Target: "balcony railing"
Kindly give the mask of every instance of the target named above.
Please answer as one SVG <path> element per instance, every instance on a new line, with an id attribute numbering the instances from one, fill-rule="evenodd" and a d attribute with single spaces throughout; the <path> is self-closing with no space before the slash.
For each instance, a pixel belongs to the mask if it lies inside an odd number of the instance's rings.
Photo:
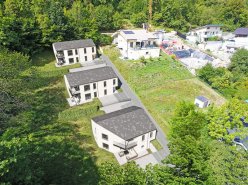
<path id="1" fill-rule="evenodd" d="M 137 146 L 137 142 L 132 142 L 125 144 L 117 142 L 114 141 L 113 144 L 114 145 L 125 150 L 131 149 L 132 148 L 136 146 Z"/>
<path id="2" fill-rule="evenodd" d="M 146 45 L 148 46 L 141 47 L 137 47 L 137 46 L 132 48 L 131 46 L 129 49 L 136 50 L 141 50 L 154 49 L 158 49 L 158 47 L 154 45 Z"/>
<path id="3" fill-rule="evenodd" d="M 64 54 L 62 53 L 57 53 L 56 56 L 59 60 L 59 58 L 64 58 Z"/>
<path id="4" fill-rule="evenodd" d="M 70 89 L 70 90 L 73 95 L 76 94 L 80 93 L 80 90 L 73 87 L 73 88 Z"/>

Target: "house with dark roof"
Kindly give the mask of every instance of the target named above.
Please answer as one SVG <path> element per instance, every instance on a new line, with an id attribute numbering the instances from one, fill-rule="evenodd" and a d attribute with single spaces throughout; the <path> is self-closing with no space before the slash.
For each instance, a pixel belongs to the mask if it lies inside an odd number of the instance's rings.
<path id="1" fill-rule="evenodd" d="M 98 146 L 118 156 L 126 159 L 127 161 L 136 158 L 143 152 L 150 148 L 150 142 L 156 138 L 157 130 L 154 124 L 146 113 L 141 107 L 132 106 L 127 108 L 96 117 L 92 118 L 91 122 L 92 124 L 92 131 L 95 139 Z"/>
<path id="2" fill-rule="evenodd" d="M 141 30 L 120 30 L 113 35 L 114 39 L 114 43 L 117 44 L 117 48 L 118 47 L 123 58 L 126 59 L 136 60 L 142 57 L 147 58 L 154 58 L 159 57 L 160 53 L 160 49 L 156 44 L 157 37 L 158 36 L 153 33 L 143 29 L 139 29 Z"/>
<path id="3" fill-rule="evenodd" d="M 81 104 L 92 101 L 95 98 L 103 97 L 117 92 L 117 88 L 119 83 L 118 81 L 118 77 L 112 68 L 108 66 L 101 66 L 96 68 L 88 69 L 83 69 L 80 71 L 71 72 L 65 75 L 64 74 L 64 78 L 67 90 L 70 98 L 69 97 L 68 101 L 71 106 Z"/>
<path id="4" fill-rule="evenodd" d="M 203 96 L 197 96 L 195 99 L 194 103 L 197 107 L 202 108 L 208 107 L 210 104 L 210 100 Z"/>
<path id="5" fill-rule="evenodd" d="M 92 39 L 86 39 L 84 40 L 78 40 L 59 42 L 53 43 L 53 50 L 55 55 L 56 61 L 56 66 L 64 66 L 73 64 L 81 62 L 80 63 L 90 62 L 96 58 L 96 47 Z"/>
<path id="6" fill-rule="evenodd" d="M 210 38 L 215 37 L 221 38 L 222 36 L 222 32 L 221 27 L 223 26 L 216 24 L 210 24 L 208 25 L 207 25 L 193 29 L 189 32 L 188 31 L 186 39 L 190 41 L 191 42 L 195 43 L 197 42 L 201 43 L 206 41 Z"/>
<path id="7" fill-rule="evenodd" d="M 239 28 L 234 31 L 235 37 L 248 37 L 248 28 Z"/>

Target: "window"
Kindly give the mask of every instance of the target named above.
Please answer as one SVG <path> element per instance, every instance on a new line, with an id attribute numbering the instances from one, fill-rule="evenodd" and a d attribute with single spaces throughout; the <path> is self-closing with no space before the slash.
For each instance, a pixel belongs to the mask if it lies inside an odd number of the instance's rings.
<path id="1" fill-rule="evenodd" d="M 90 85 L 84 85 L 84 91 L 89 91 L 90 89 Z"/>
<path id="2" fill-rule="evenodd" d="M 133 48 L 133 42 L 130 42 L 130 47 Z"/>
<path id="3" fill-rule="evenodd" d="M 205 32 L 205 35 L 207 35 L 207 32 Z"/>
<path id="4" fill-rule="evenodd" d="M 104 93 L 104 95 L 107 95 L 107 90 L 105 88 Z"/>
<path id="5" fill-rule="evenodd" d="M 107 140 L 108 140 L 108 135 L 104 134 L 102 134 L 102 139 Z"/>
<path id="6" fill-rule="evenodd" d="M 106 81 L 104 81 L 104 87 L 108 86 L 107 85 Z"/>
<path id="7" fill-rule="evenodd" d="M 90 94 L 85 94 L 85 100 L 87 100 L 91 99 L 91 94 L 89 93 Z"/>
<path id="8" fill-rule="evenodd" d="M 152 138 L 153 134 L 153 132 L 150 132 L 150 138 Z"/>
<path id="9" fill-rule="evenodd" d="M 116 85 L 116 79 L 113 79 L 113 85 Z"/>
<path id="10" fill-rule="evenodd" d="M 94 92 L 94 97 L 97 97 L 97 92 Z"/>
<path id="11" fill-rule="evenodd" d="M 96 89 L 96 83 L 93 83 L 93 89 Z"/>
<path id="12" fill-rule="evenodd" d="M 75 54 L 78 55 L 78 51 L 79 50 L 75 49 Z"/>
<path id="13" fill-rule="evenodd" d="M 76 62 L 78 63 L 79 62 L 79 58 L 77 56 L 76 58 Z"/>
<path id="14" fill-rule="evenodd" d="M 150 54 L 148 53 L 150 52 L 146 52 L 146 55 Z"/>
<path id="15" fill-rule="evenodd" d="M 70 64 L 74 63 L 74 59 L 73 58 L 69 58 L 69 62 Z"/>
<path id="16" fill-rule="evenodd" d="M 85 47 L 84 49 L 84 54 L 88 53 L 87 52 L 87 49 Z"/>
<path id="17" fill-rule="evenodd" d="M 87 56 L 85 56 L 85 61 L 87 61 Z"/>
<path id="18" fill-rule="evenodd" d="M 146 140 L 145 139 L 145 135 L 142 135 L 142 141 Z"/>
<path id="19" fill-rule="evenodd" d="M 210 27 L 207 27 L 207 29 L 210 29 Z"/>
<path id="20" fill-rule="evenodd" d="M 108 149 L 109 149 L 109 145 L 105 143 L 101 143 L 103 144 L 103 148 Z"/>
<path id="21" fill-rule="evenodd" d="M 96 52 L 95 51 L 95 48 L 93 46 L 92 48 L 92 53 Z"/>
<path id="22" fill-rule="evenodd" d="M 69 56 L 73 55 L 73 51 L 71 50 L 69 50 L 67 51 L 68 55 Z"/>

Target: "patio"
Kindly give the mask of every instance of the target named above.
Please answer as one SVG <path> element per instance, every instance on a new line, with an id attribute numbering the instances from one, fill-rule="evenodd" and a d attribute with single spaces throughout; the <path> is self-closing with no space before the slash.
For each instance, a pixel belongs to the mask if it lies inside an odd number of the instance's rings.
<path id="1" fill-rule="evenodd" d="M 148 151 L 146 150 L 145 150 L 142 152 L 138 154 L 134 149 L 131 149 L 127 151 L 130 153 L 121 153 L 124 151 L 117 152 L 119 153 L 114 153 L 115 156 L 120 165 L 122 165 L 128 162 L 129 161 L 135 160 L 143 156 L 148 155 Z"/>

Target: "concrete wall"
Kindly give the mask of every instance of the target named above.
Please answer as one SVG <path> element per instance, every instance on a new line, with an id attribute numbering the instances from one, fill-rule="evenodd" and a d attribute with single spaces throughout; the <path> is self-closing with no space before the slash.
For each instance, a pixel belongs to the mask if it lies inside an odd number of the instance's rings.
<path id="1" fill-rule="evenodd" d="M 98 146 L 99 147 L 104 149 L 112 153 L 117 153 L 124 150 L 118 147 L 114 146 L 114 142 L 125 144 L 125 140 L 121 138 L 113 133 L 97 124 L 92 120 L 91 119 L 92 127 L 92 131 L 96 142 Z M 152 137 L 150 137 L 150 132 L 145 134 L 144 133 L 145 137 L 144 141 L 142 141 L 142 135 L 135 138 L 131 141 L 129 143 L 137 142 L 137 146 L 134 147 L 135 151 L 138 153 L 139 153 L 150 148 L 150 141 L 154 140 L 156 137 L 156 130 L 155 130 L 153 131 L 152 132 Z M 103 143 L 110 145 L 108 150 L 104 148 L 103 147 Z M 106 140 L 102 138 L 102 134 L 106 134 L 108 136 L 108 140 Z"/>

